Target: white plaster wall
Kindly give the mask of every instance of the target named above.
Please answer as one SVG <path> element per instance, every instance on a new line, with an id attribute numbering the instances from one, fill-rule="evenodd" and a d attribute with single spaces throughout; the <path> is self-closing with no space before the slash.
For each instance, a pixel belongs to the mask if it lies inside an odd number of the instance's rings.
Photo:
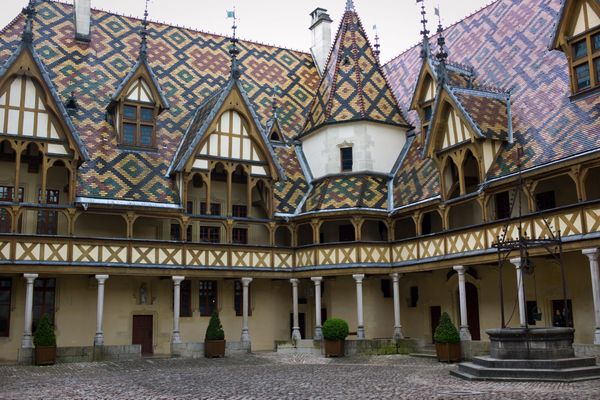
<path id="1" fill-rule="evenodd" d="M 341 173 L 340 147 L 353 146 L 353 172 L 366 171 L 385 173 L 390 173 L 406 141 L 405 129 L 369 122 L 354 122 L 328 126 L 302 139 L 304 153 L 314 178 L 318 178 L 328 174 Z"/>

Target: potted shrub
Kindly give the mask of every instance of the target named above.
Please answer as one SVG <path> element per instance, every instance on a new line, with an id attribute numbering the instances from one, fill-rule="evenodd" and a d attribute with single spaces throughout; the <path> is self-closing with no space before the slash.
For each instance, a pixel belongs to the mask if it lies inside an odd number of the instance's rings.
<path id="1" fill-rule="evenodd" d="M 224 357 L 225 351 L 226 342 L 224 339 L 224 332 L 220 320 L 219 316 L 217 311 L 215 310 L 212 315 L 206 332 L 204 345 L 205 355 L 206 358 Z"/>
<path id="2" fill-rule="evenodd" d="M 342 319 L 336 318 L 329 319 L 323 324 L 322 329 L 325 345 L 325 353 L 326 357 L 343 357 L 345 354 L 345 339 L 348 335 L 349 329 L 347 322 Z"/>
<path id="3" fill-rule="evenodd" d="M 439 324 L 436 329 L 434 335 L 434 340 L 436 344 L 436 351 L 439 362 L 459 362 L 461 358 L 460 336 L 458 331 L 452 322 L 448 313 L 444 312 L 441 316 Z"/>
<path id="4" fill-rule="evenodd" d="M 33 340 L 35 345 L 34 358 L 35 365 L 50 365 L 55 364 L 56 358 L 56 338 L 53 326 L 47 314 L 44 314 L 38 325 L 34 334 Z"/>

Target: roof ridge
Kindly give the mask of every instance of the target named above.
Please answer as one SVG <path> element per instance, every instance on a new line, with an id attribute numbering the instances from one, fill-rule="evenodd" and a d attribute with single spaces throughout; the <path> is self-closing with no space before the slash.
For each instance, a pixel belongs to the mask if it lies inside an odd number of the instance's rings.
<path id="1" fill-rule="evenodd" d="M 355 64 L 354 68 L 357 82 L 357 87 L 359 107 L 361 115 L 364 119 L 366 117 L 366 113 L 364 97 L 364 91 L 361 71 L 358 63 L 360 58 L 357 50 L 353 57 Z M 351 32 L 352 38 L 352 44 L 354 48 L 359 49 L 356 40 L 357 30 L 359 29 L 363 29 L 362 24 L 358 15 L 355 11 L 347 11 L 347 13 L 353 14 L 356 16 L 357 24 L 357 29 Z M 351 19 L 355 16 L 350 15 Z M 367 39 L 368 46 L 370 47 L 370 42 L 369 44 Z M 365 37 L 366 39 L 366 32 Z"/>

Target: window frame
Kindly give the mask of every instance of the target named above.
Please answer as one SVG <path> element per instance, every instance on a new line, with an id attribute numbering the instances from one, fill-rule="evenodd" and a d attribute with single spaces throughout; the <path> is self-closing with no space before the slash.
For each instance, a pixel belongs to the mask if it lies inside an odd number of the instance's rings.
<path id="1" fill-rule="evenodd" d="M 213 203 L 212 201 L 211 203 L 211 207 L 210 212 L 211 210 L 211 215 L 221 216 L 221 204 L 217 202 Z M 205 202 L 200 202 L 200 215 L 210 215 L 208 214 L 207 213 L 207 203 Z M 213 212 L 215 211 L 219 211 L 217 213 Z"/>
<path id="2" fill-rule="evenodd" d="M 594 49 L 593 40 L 595 36 L 600 35 L 600 25 L 578 35 L 572 37 L 567 40 L 568 52 L 568 57 L 570 66 L 571 88 L 574 95 L 586 92 L 591 90 L 600 88 L 600 60 L 600 46 Z M 577 79 L 576 69 L 584 65 L 588 66 L 590 86 L 579 88 Z M 575 45 L 584 41 L 586 44 L 587 55 L 575 59 Z"/>
<path id="3" fill-rule="evenodd" d="M 58 211 L 42 210 L 38 211 L 36 225 L 36 233 L 46 235 L 58 235 L 58 229 L 59 215 Z M 45 200 L 44 204 L 56 205 L 60 204 L 60 190 L 48 188 L 50 189 L 46 189 Z M 42 203 L 41 198 L 41 188 L 38 192 L 38 199 L 39 203 Z"/>
<path id="4" fill-rule="evenodd" d="M 11 233 L 13 216 L 6 209 L 2 208 L 0 211 L 0 233 Z M 14 186 L 0 185 L 0 202 L 13 202 L 14 198 Z M 24 200 L 24 187 L 20 186 L 19 190 L 18 201 L 21 204 Z M 17 232 L 20 232 L 22 227 L 21 218 L 19 218 L 18 223 L 18 227 Z"/>
<path id="5" fill-rule="evenodd" d="M 180 282 L 180 317 L 185 318 L 193 317 L 192 298 L 192 280 L 186 279 Z"/>
<path id="6" fill-rule="evenodd" d="M 56 288 L 57 282 L 56 278 L 37 278 L 34 282 L 34 291 L 32 313 L 32 331 L 35 332 L 35 328 L 45 313 L 48 314 L 51 323 L 55 326 L 56 300 Z M 46 293 L 51 293 L 52 299 L 51 309 L 52 313 L 48 313 L 49 303 L 46 302 Z M 42 292 L 41 298 L 43 303 L 36 305 L 36 301 L 40 296 L 35 294 Z M 49 281 L 53 283 L 51 286 L 48 285 Z"/>
<path id="7" fill-rule="evenodd" d="M 1 311 L 4 307 L 6 310 L 6 331 L 0 331 L 0 337 L 10 337 L 11 314 L 12 300 L 12 295 L 13 281 L 11 277 L 2 277 L 0 280 L 0 292 L 8 292 L 8 301 L 4 303 L 0 302 L 0 309 Z M 2 285 L 1 282 L 8 282 L 7 286 Z M 0 318 L 2 317 L 2 313 L 0 310 Z"/>
<path id="8" fill-rule="evenodd" d="M 218 226 L 200 226 L 200 231 L 199 242 L 204 243 L 221 243 L 221 228 Z"/>
<path id="9" fill-rule="evenodd" d="M 232 244 L 245 245 L 249 244 L 248 243 L 248 228 L 240 227 L 235 227 L 233 228 L 232 229 Z"/>
<path id="10" fill-rule="evenodd" d="M 214 280 L 200 280 L 199 283 L 198 297 L 199 299 L 199 312 L 201 317 L 210 317 L 215 310 L 218 310 L 218 281 Z"/>
<path id="11" fill-rule="evenodd" d="M 341 172 L 352 172 L 354 168 L 353 151 L 353 146 L 343 146 L 345 147 L 340 147 L 340 168 Z M 350 168 L 346 168 L 344 163 L 348 161 L 346 156 L 348 151 L 349 151 L 350 157 Z"/>
<path id="12" fill-rule="evenodd" d="M 119 107 L 120 111 L 119 132 L 120 130 L 120 146 L 127 147 L 145 149 L 157 149 L 156 128 L 156 121 L 158 113 L 158 109 L 155 104 L 123 99 Z M 135 125 L 136 129 L 135 128 L 134 143 L 125 143 L 125 134 L 124 130 L 126 124 Z M 142 127 L 151 127 L 151 143 L 147 145 L 142 144 Z M 134 107 L 136 110 L 136 119 L 127 118 L 125 114 L 125 107 Z M 142 120 L 142 109 L 148 109 L 152 110 L 152 121 L 146 121 Z"/>

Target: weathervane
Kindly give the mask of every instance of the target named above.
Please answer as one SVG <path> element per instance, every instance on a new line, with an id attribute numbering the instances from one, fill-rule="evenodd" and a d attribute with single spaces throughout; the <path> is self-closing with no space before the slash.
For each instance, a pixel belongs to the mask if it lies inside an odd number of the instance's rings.
<path id="1" fill-rule="evenodd" d="M 231 58 L 231 74 L 232 78 L 237 80 L 241 75 L 237 61 L 237 57 L 240 53 L 238 46 L 237 48 L 238 40 L 236 35 L 237 25 L 237 19 L 236 15 L 235 6 L 234 6 L 232 11 L 227 11 L 227 18 L 233 20 L 232 29 L 232 36 L 230 40 L 231 45 L 229 49 L 229 53 Z"/>
<path id="2" fill-rule="evenodd" d="M 429 42 L 428 37 L 430 32 L 427 28 L 427 24 L 425 4 L 424 0 L 416 0 L 417 4 L 421 3 L 421 15 L 422 17 L 421 22 L 423 26 L 422 30 L 420 32 L 423 38 L 422 43 L 421 58 L 426 58 L 430 55 Z"/>
<path id="3" fill-rule="evenodd" d="M 148 17 L 148 6 L 149 0 L 145 0 L 145 6 L 144 17 L 142 23 L 142 29 L 140 35 L 141 36 L 140 55 L 141 58 L 146 58 L 147 54 L 147 39 Z"/>
<path id="4" fill-rule="evenodd" d="M 375 42 L 374 49 L 375 47 L 374 53 L 378 61 L 379 61 L 380 53 L 380 46 L 379 39 L 380 39 L 378 35 L 377 25 L 373 25 L 373 29 L 375 33 L 375 37 L 374 38 Z"/>

